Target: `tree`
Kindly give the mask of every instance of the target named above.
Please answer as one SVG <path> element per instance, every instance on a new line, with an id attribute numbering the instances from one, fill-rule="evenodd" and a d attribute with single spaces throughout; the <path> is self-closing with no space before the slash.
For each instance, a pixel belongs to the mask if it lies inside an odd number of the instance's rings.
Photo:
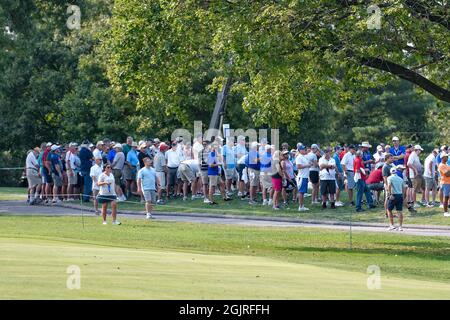
<path id="1" fill-rule="evenodd" d="M 444 102 L 450 102 L 449 81 L 449 62 L 450 42 L 448 23 L 450 17 L 446 1 L 393 0 L 377 1 L 354 0 L 252 1 L 217 1 L 119 0 L 115 3 L 110 41 L 106 44 L 111 53 L 109 57 L 109 74 L 114 84 L 135 95 L 139 106 L 156 104 L 168 115 L 183 116 L 183 110 L 179 108 L 185 92 L 200 75 L 211 71 L 214 76 L 209 88 L 219 88 L 227 77 L 234 78 L 233 91 L 243 95 L 243 108 L 250 113 L 255 124 L 273 126 L 287 125 L 291 132 L 298 131 L 297 124 L 303 112 L 320 103 L 342 106 L 358 103 L 371 90 L 401 77 Z M 367 11 L 371 3 L 377 4 L 383 14 L 380 29 L 369 30 L 367 22 L 371 14 Z"/>

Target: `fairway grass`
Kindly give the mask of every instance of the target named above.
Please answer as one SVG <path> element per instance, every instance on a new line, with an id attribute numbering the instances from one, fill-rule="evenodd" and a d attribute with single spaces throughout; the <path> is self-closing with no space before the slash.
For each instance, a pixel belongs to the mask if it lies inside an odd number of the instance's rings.
<path id="1" fill-rule="evenodd" d="M 348 232 L 302 228 L 271 228 L 197 224 L 124 219 L 122 226 L 102 225 L 98 217 L 85 217 L 84 229 L 80 217 L 0 216 L 0 298 L 7 299 L 238 299 L 450 299 L 450 239 L 389 234 L 353 233 L 353 250 L 348 250 Z M 81 290 L 66 289 L 67 268 L 71 265 L 78 265 L 81 271 Z M 381 272 L 381 290 L 367 289 L 367 267 L 377 265 Z"/>
<path id="2" fill-rule="evenodd" d="M 15 239 L 2 239 L 0 243 L 2 258 L 0 285 L 0 298 L 5 299 L 184 299 L 400 299 L 411 299 L 450 298 L 450 284 L 384 277 L 379 290 L 369 290 L 367 286 L 367 275 L 361 272 L 351 272 L 307 265 L 282 262 L 267 258 L 230 255 L 210 255 L 171 251 L 132 249 L 104 247 L 93 245 L 77 245 L 45 240 Z M 65 271 L 70 264 L 80 266 L 80 290 L 69 290 L 66 285 L 68 275 Z"/>

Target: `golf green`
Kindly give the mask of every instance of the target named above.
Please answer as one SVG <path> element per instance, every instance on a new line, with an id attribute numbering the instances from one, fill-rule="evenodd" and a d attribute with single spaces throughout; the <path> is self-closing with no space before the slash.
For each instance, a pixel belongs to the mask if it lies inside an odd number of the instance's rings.
<path id="1" fill-rule="evenodd" d="M 235 255 L 202 254 L 169 250 L 119 248 L 85 244 L 75 244 L 48 240 L 1 238 L 0 243 L 0 254 L 1 258 L 0 271 L 0 299 L 7 299 L 411 299 L 450 298 L 450 284 L 381 276 L 381 288 L 369 290 L 366 281 L 370 275 L 362 272 L 351 272 L 302 264 L 284 262 L 269 258 Z M 80 289 L 68 289 L 66 284 L 71 274 L 67 273 L 67 268 L 74 265 L 80 268 Z"/>

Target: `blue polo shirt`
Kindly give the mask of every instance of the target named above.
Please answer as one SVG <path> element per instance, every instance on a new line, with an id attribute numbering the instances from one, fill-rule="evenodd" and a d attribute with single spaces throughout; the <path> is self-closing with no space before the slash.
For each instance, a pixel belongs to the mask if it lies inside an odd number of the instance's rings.
<path id="1" fill-rule="evenodd" d="M 260 170 L 260 161 L 258 151 L 254 150 L 250 150 L 245 160 L 245 163 L 247 167 L 255 170 Z"/>
<path id="2" fill-rule="evenodd" d="M 396 149 L 393 147 L 390 148 L 390 153 L 394 156 L 399 156 L 403 154 L 404 155 L 406 154 L 406 150 L 405 146 L 399 146 L 398 149 Z M 404 164 L 404 159 L 401 159 L 394 161 L 394 163 L 395 166 L 402 165 Z"/>
<path id="3" fill-rule="evenodd" d="M 50 156 L 51 167 L 52 173 L 57 174 L 58 174 L 57 170 L 56 169 L 56 165 L 59 165 L 60 167 L 61 172 L 63 170 L 62 165 L 60 155 L 57 154 L 53 152 L 50 152 L 48 156 Z"/>
<path id="4" fill-rule="evenodd" d="M 209 153 L 208 158 L 208 175 L 215 176 L 217 176 L 219 172 L 219 167 L 217 166 L 211 166 L 211 164 L 217 164 L 217 160 L 216 153 L 217 152 L 213 151 Z"/>
<path id="5" fill-rule="evenodd" d="M 236 165 L 236 154 L 234 148 L 229 148 L 226 144 L 223 148 L 223 153 L 224 161 L 227 165 L 227 168 L 230 169 L 234 169 Z"/>
<path id="6" fill-rule="evenodd" d="M 116 154 L 116 150 L 115 149 L 111 149 L 108 153 L 108 158 L 106 159 L 108 159 L 110 163 L 112 163 Z"/>
<path id="7" fill-rule="evenodd" d="M 127 162 L 128 162 L 133 166 L 137 166 L 139 163 L 138 154 L 137 156 L 137 151 L 133 149 L 131 149 L 127 154 L 127 158 L 126 156 Z"/>
<path id="8" fill-rule="evenodd" d="M 271 170 L 271 162 L 272 154 L 269 152 L 267 152 L 261 155 L 260 162 L 261 162 L 260 167 L 262 172 L 270 172 Z"/>

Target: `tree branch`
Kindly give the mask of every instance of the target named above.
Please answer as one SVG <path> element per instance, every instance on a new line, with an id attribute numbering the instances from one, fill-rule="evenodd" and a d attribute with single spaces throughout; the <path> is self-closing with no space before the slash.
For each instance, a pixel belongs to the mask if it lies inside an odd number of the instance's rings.
<path id="1" fill-rule="evenodd" d="M 359 60 L 362 65 L 388 72 L 410 82 L 415 84 L 431 94 L 440 100 L 450 103 L 450 91 L 438 85 L 419 74 L 411 70 L 393 62 L 388 61 L 381 58 L 373 57 L 366 57 Z"/>
<path id="2" fill-rule="evenodd" d="M 431 11 L 429 7 L 421 3 L 417 0 L 405 0 L 404 3 L 411 13 L 417 17 L 426 19 L 432 22 L 437 23 L 441 25 L 450 31 L 450 19 L 449 15 L 445 13 L 444 5 L 442 8 L 443 10 L 442 15 L 434 14 Z M 447 11 L 448 13 L 448 8 Z"/>

